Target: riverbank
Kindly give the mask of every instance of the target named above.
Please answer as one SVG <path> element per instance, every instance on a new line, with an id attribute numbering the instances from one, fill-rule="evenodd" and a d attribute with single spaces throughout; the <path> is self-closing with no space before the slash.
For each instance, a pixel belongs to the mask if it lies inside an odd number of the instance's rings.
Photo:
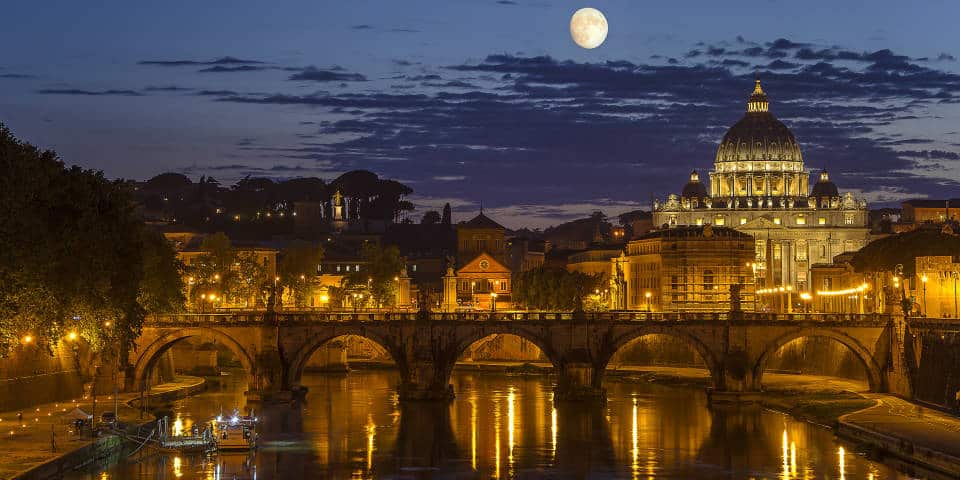
<path id="1" fill-rule="evenodd" d="M 0 448 L 4 453 L 0 463 L 0 479 L 35 480 L 50 478 L 114 454 L 123 443 L 118 435 L 103 435 L 97 438 L 90 438 L 88 434 L 81 437 L 74 432 L 72 422 L 64 421 L 62 416 L 77 407 L 89 414 L 94 414 L 93 399 L 76 399 L 72 401 L 38 405 L 20 411 L 0 412 Z M 204 379 L 196 377 L 179 377 L 178 381 L 154 386 L 147 394 L 151 402 L 162 403 L 203 390 Z M 140 410 L 130 405 L 140 394 L 119 394 L 116 403 L 118 417 L 121 423 L 133 424 L 153 420 L 146 417 L 140 419 Z M 102 412 L 113 410 L 115 403 L 112 395 L 98 396 L 95 412 L 98 417 Z M 23 422 L 18 421 L 19 413 L 23 413 Z"/>

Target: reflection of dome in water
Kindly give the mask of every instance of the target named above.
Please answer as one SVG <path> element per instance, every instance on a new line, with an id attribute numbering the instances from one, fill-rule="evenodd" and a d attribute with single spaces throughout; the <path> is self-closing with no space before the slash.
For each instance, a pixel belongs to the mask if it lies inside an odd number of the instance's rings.
<path id="1" fill-rule="evenodd" d="M 749 99 L 747 112 L 744 117 L 731 127 L 724 136 L 717 151 L 716 164 L 724 162 L 795 162 L 802 163 L 802 154 L 792 132 L 769 111 L 767 98 L 760 85 L 760 80 L 756 80 L 755 88 Z M 759 171 L 764 168 L 752 168 Z"/>

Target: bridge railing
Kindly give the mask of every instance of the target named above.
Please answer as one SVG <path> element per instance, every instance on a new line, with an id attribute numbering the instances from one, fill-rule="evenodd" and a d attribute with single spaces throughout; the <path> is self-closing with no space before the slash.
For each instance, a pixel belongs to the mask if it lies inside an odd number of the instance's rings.
<path id="1" fill-rule="evenodd" d="M 623 311 L 595 312 L 544 311 L 509 311 L 505 312 L 430 312 L 425 317 L 431 321 L 523 321 L 546 322 L 581 321 L 594 322 L 671 322 L 704 321 L 769 322 L 816 322 L 849 323 L 857 322 L 886 323 L 892 318 L 888 315 L 870 314 L 774 313 L 758 312 L 649 312 Z M 255 310 L 210 313 L 186 313 L 150 317 L 147 323 L 181 325 L 214 324 L 255 324 L 270 320 L 286 323 L 343 322 L 361 321 L 368 322 L 412 321 L 422 318 L 420 313 L 408 311 L 353 312 L 331 311 L 324 312 L 310 311 L 282 311 L 271 314 L 262 310 Z"/>

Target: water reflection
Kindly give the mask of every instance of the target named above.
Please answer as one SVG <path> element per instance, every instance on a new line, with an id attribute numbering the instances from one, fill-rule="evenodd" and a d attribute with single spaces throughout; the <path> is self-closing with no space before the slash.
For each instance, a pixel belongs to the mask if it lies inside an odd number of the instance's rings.
<path id="1" fill-rule="evenodd" d="M 553 383 L 543 377 L 457 372 L 452 380 L 459 397 L 451 404 L 398 403 L 395 392 L 396 374 L 382 371 L 355 371 L 347 375 L 315 375 L 304 378 L 309 390 L 305 403 L 294 408 L 281 406 L 262 411 L 261 449 L 252 457 L 241 455 L 211 457 L 139 455 L 110 468 L 103 478 L 98 471 L 67 478 L 268 479 L 299 478 L 558 478 L 783 478 L 901 478 L 890 468 L 868 461 L 837 442 L 830 432 L 760 408 L 710 408 L 702 392 L 626 381 L 608 381 L 609 402 L 604 407 L 552 402 Z M 242 384 L 176 403 L 171 409 L 186 430 L 194 420 L 242 402 Z"/>

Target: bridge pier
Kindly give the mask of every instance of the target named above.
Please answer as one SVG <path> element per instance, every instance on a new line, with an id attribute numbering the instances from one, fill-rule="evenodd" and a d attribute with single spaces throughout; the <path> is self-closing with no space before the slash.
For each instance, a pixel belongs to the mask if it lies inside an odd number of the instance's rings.
<path id="1" fill-rule="evenodd" d="M 591 363 L 583 362 L 563 362 L 558 369 L 558 381 L 553 397 L 557 401 L 571 401 L 604 402 L 606 398 L 606 390 L 601 386 L 602 372 L 598 372 L 597 367 Z"/>
<path id="2" fill-rule="evenodd" d="M 455 396 L 453 386 L 449 382 L 449 376 L 445 374 L 446 369 L 438 368 L 434 362 L 430 361 L 419 360 L 408 365 L 406 369 L 401 368 L 401 379 L 399 387 L 399 400 L 404 401 L 451 401 Z"/>

